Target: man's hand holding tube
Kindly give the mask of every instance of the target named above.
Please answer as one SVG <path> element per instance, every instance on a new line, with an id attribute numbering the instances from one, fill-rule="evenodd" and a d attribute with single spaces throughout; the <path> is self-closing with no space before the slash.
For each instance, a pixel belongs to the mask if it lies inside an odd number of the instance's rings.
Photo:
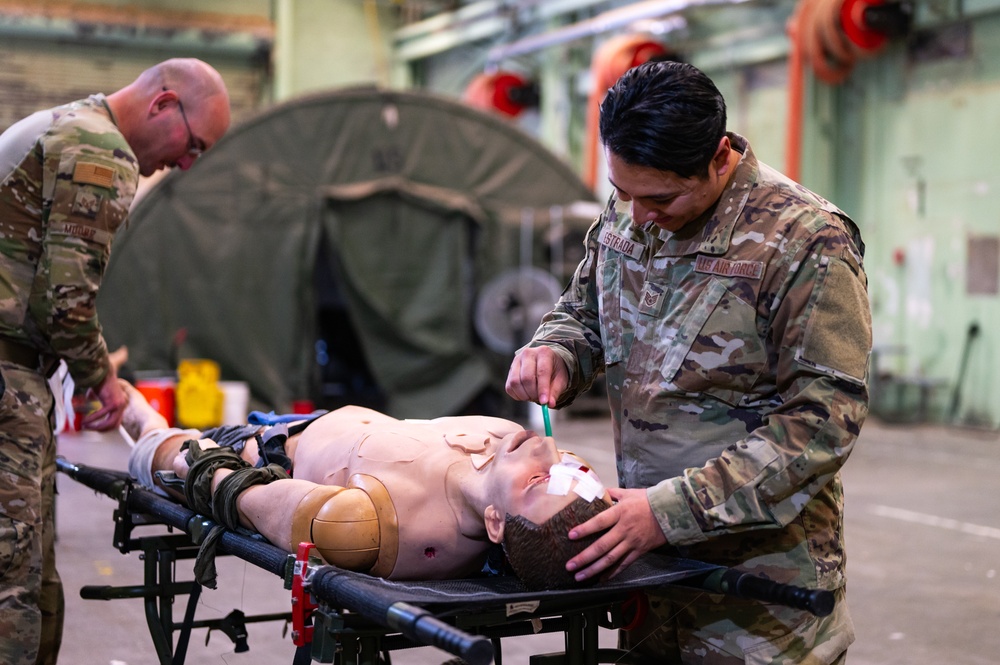
<path id="1" fill-rule="evenodd" d="M 573 528 L 568 536 L 574 540 L 596 533 L 605 532 L 598 540 L 567 563 L 567 568 L 580 581 L 604 574 L 608 577 L 616 575 L 642 555 L 666 543 L 666 539 L 653 513 L 644 489 L 609 489 L 614 505 L 588 521 Z M 533 401 L 553 408 L 569 383 L 569 372 L 564 360 L 548 346 L 521 349 L 512 363 L 506 382 L 506 391 L 513 398 L 520 401 Z"/>
<path id="2" fill-rule="evenodd" d="M 569 372 L 564 360 L 548 346 L 523 349 L 518 353 L 511 364 L 506 383 L 506 392 L 513 398 L 520 401 L 529 401 L 554 408 L 559 398 L 569 385 Z"/>
<path id="3" fill-rule="evenodd" d="M 567 570 L 574 573 L 576 581 L 582 581 L 604 573 L 605 579 L 615 576 L 642 555 L 665 544 L 666 539 L 651 509 L 645 489 L 626 489 L 610 488 L 609 492 L 614 503 L 612 507 L 570 530 L 569 536 L 572 541 L 596 533 L 605 532 L 596 542 L 567 562 Z"/>

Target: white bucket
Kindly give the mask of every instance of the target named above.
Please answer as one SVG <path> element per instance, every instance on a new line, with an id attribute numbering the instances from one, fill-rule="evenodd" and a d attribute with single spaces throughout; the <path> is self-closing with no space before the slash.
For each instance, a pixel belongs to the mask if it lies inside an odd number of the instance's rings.
<path id="1" fill-rule="evenodd" d="M 249 414 L 249 401 L 250 395 L 249 386 L 246 382 L 234 381 L 220 381 L 219 386 L 223 393 L 223 404 L 222 425 L 245 425 Z"/>

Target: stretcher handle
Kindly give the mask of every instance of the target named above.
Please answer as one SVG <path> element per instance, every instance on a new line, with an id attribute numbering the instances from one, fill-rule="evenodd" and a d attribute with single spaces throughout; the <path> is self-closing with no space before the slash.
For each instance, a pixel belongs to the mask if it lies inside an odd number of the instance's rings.
<path id="1" fill-rule="evenodd" d="M 777 582 L 730 568 L 721 568 L 709 573 L 703 580 L 700 586 L 709 591 L 733 595 L 786 606 L 807 611 L 819 617 L 828 616 L 834 610 L 835 598 L 833 592 L 827 590 L 809 589 Z"/>
<path id="2" fill-rule="evenodd" d="M 214 523 L 172 500 L 136 486 L 130 475 L 123 471 L 110 470 L 70 462 L 63 458 L 56 458 L 57 470 L 78 482 L 119 502 L 126 501 L 125 507 L 129 513 L 150 515 L 165 524 L 182 530 L 196 541 L 200 542 L 193 532 L 211 527 Z M 238 557 L 280 577 L 284 576 L 287 552 L 256 537 L 250 537 L 226 530 L 221 537 L 219 545 L 221 551 Z M 116 542 L 115 546 L 121 548 L 125 544 Z"/>
<path id="3" fill-rule="evenodd" d="M 426 610 L 403 602 L 396 602 L 388 608 L 385 616 L 388 627 L 397 630 L 410 639 L 420 643 L 437 647 L 455 655 L 471 665 L 489 665 L 493 660 L 493 649 L 491 641 L 485 637 L 470 635 L 436 618 Z"/>
<path id="4" fill-rule="evenodd" d="M 309 577 L 310 593 L 318 600 L 356 612 L 362 616 L 381 625 L 398 631 L 408 638 L 418 643 L 436 647 L 460 657 L 470 665 L 488 665 L 493 662 L 493 649 L 491 641 L 487 637 L 471 635 L 435 617 L 425 610 L 407 603 L 396 601 L 384 594 L 378 594 L 369 586 L 356 583 L 350 575 L 332 566 L 321 566 Z"/>
<path id="5" fill-rule="evenodd" d="M 57 457 L 56 462 L 57 470 L 86 486 L 117 500 L 121 499 L 131 480 L 130 475 L 126 472 L 103 469 L 69 462 L 65 458 Z"/>

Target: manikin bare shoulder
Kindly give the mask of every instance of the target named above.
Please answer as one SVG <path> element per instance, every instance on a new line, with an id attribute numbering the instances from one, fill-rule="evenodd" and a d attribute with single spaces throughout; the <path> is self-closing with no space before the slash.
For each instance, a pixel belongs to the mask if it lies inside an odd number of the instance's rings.
<path id="1" fill-rule="evenodd" d="M 345 407 L 319 418 L 299 436 L 294 453 L 294 478 L 326 485 L 351 486 L 351 476 L 362 474 L 376 478 L 385 486 L 397 517 L 399 544 L 397 563 L 391 577 L 403 579 L 440 578 L 475 572 L 489 543 L 481 515 L 474 514 L 465 503 L 458 488 L 457 475 L 470 472 L 491 454 L 505 435 L 523 429 L 520 425 L 503 419 L 477 416 L 440 418 L 433 420 L 398 420 L 362 407 Z"/>

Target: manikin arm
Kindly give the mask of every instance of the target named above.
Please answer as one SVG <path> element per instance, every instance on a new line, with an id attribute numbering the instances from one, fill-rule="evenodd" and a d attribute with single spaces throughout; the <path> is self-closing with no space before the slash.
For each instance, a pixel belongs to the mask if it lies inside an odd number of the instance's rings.
<path id="1" fill-rule="evenodd" d="M 326 562 L 345 569 L 385 576 L 392 572 L 398 543 L 398 534 L 391 502 L 379 483 L 372 478 L 355 475 L 349 487 L 319 485 L 308 481 L 285 479 L 268 484 L 249 487 L 237 497 L 237 507 L 241 524 L 260 533 L 273 543 L 294 552 L 300 542 L 313 542 Z M 220 468 L 213 477 L 213 493 L 222 479 L 233 471 Z"/>

